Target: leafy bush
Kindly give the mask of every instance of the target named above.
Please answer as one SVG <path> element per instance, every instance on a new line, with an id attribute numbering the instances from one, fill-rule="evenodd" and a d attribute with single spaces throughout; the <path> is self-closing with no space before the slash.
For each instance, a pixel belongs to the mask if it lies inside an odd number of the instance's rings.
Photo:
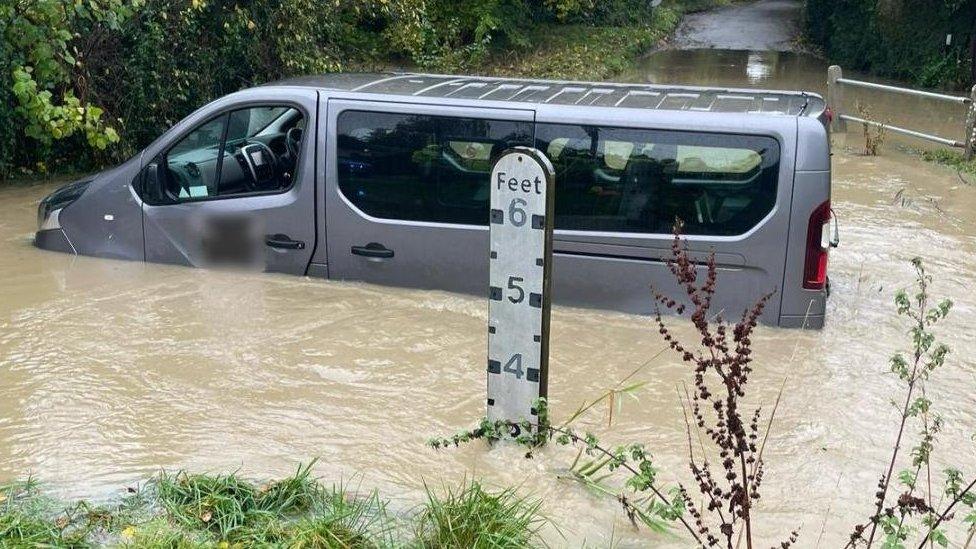
<path id="1" fill-rule="evenodd" d="M 4 91 L 3 117 L 14 121 L 13 125 L 33 140 L 40 153 L 32 156 L 43 158 L 49 155 L 54 141 L 71 140 L 77 144 L 79 136 L 93 151 L 101 151 L 119 140 L 116 130 L 103 119 L 104 111 L 91 96 L 89 84 L 93 78 L 81 53 L 98 44 L 99 38 L 105 34 L 117 32 L 141 4 L 142 0 L 107 0 L 71 3 L 58 0 L 37 0 L 33 2 L 6 4 L 0 8 L 0 19 L 4 20 L 0 42 L 5 58 L 0 61 L 10 88 Z M 5 158 L 0 159 L 0 170 L 5 171 L 15 153 L 5 150 Z M 7 140 L 4 149 L 10 148 L 11 141 Z"/>
<path id="2" fill-rule="evenodd" d="M 652 9 L 650 0 L 546 0 L 545 2 L 557 20 L 561 22 L 600 25 L 645 25 L 651 22 Z"/>
<path id="3" fill-rule="evenodd" d="M 408 13 L 403 13 L 386 34 L 394 46 L 404 51 L 422 67 L 443 67 L 454 69 L 483 60 L 491 47 L 502 48 L 525 45 L 523 34 L 533 21 L 531 6 L 526 0 L 411 0 L 416 7 Z"/>
<path id="4" fill-rule="evenodd" d="M 906 80 L 925 86 L 965 87 L 971 83 L 971 63 L 969 48 L 973 33 L 972 21 L 976 18 L 976 0 L 807 0 L 806 5 L 807 34 L 811 41 L 823 48 L 831 62 L 853 69 L 873 72 Z M 948 34 L 952 34 L 952 44 L 947 47 L 945 41 Z"/>
<path id="5" fill-rule="evenodd" d="M 40 0 L 0 3 L 0 179 L 9 175 L 15 167 L 44 170 L 48 168 L 89 169 L 131 156 L 167 128 L 205 102 L 242 88 L 295 75 L 328 72 L 403 60 L 436 71 L 460 71 L 483 67 L 495 53 L 519 51 L 535 46 L 528 37 L 541 24 L 646 26 L 652 11 L 646 0 L 353 0 L 325 4 L 311 0 L 76 0 Z"/>
<path id="6" fill-rule="evenodd" d="M 343 67 L 346 54 L 344 36 L 353 34 L 354 12 L 359 9 L 368 10 L 368 4 L 348 3 L 337 9 L 313 8 L 308 0 L 283 0 L 276 3 L 261 1 L 231 3 L 217 2 L 174 2 L 149 1 L 142 9 L 138 20 L 134 20 L 115 37 L 116 46 L 101 52 L 97 63 L 103 67 L 101 77 L 96 82 L 98 96 L 106 107 L 121 119 L 128 147 L 119 153 L 130 155 L 194 109 L 215 98 L 242 88 L 293 75 L 334 71 Z"/>

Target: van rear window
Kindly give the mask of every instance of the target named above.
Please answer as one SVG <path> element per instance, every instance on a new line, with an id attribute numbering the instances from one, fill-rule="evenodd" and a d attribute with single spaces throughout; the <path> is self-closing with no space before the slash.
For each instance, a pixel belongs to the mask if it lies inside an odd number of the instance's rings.
<path id="1" fill-rule="evenodd" d="M 556 169 L 556 229 L 651 233 L 670 233 L 676 219 L 682 219 L 685 234 L 710 235 L 736 235 L 748 231 L 772 210 L 776 198 L 779 155 L 778 142 L 768 137 L 552 124 L 536 124 L 536 147 L 546 153 Z"/>
<path id="2" fill-rule="evenodd" d="M 676 219 L 682 219 L 686 235 L 737 235 L 750 230 L 773 209 L 776 199 L 779 156 L 778 141 L 769 137 L 552 124 L 535 124 L 535 146 L 547 154 L 556 169 L 556 229 L 640 233 L 670 233 Z M 508 147 L 532 144 L 532 124 L 523 122 L 356 111 L 344 111 L 338 118 L 337 161 L 339 189 L 355 206 L 370 216 L 390 219 L 483 225 L 487 224 L 491 159 Z"/>

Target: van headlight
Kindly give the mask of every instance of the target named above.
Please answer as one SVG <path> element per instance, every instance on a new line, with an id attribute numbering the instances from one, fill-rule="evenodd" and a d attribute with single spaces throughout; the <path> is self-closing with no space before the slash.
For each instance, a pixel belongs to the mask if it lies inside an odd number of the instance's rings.
<path id="1" fill-rule="evenodd" d="M 42 200 L 38 208 L 38 231 L 41 231 L 61 228 L 59 217 L 62 210 L 82 196 L 90 184 L 92 180 L 86 180 L 69 184 L 62 187 L 52 193 Z"/>

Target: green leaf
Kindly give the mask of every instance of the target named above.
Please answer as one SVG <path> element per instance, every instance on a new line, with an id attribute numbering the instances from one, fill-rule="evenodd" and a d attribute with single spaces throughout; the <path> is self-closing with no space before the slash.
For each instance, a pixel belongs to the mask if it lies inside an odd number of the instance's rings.
<path id="1" fill-rule="evenodd" d="M 909 488 L 914 488 L 916 481 L 916 475 L 911 471 L 906 469 L 899 472 L 898 474 L 899 482 L 905 486 Z"/>

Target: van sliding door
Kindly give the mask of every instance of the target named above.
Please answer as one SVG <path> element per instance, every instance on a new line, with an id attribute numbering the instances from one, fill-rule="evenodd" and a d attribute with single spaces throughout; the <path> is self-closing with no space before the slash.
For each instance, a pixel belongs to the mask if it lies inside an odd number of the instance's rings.
<path id="1" fill-rule="evenodd" d="M 325 205 L 329 277 L 391 285 L 484 294 L 487 287 L 488 265 L 488 207 L 491 158 L 509 147 L 532 144 L 532 110 L 432 106 L 332 99 L 328 104 L 328 137 L 336 144 L 327 148 Z"/>

